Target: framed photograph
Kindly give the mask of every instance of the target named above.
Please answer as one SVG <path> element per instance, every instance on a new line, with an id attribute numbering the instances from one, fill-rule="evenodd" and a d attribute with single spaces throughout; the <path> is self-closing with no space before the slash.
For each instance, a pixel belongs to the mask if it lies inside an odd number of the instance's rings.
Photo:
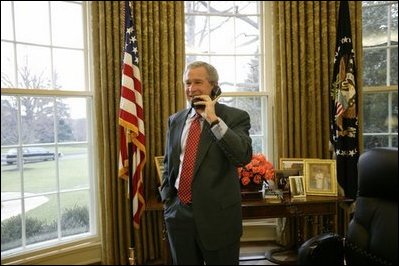
<path id="1" fill-rule="evenodd" d="M 283 170 L 290 169 L 298 169 L 300 173 L 300 175 L 303 175 L 303 164 L 304 158 L 280 158 L 279 163 L 279 168 Z"/>
<path id="2" fill-rule="evenodd" d="M 305 188 L 307 195 L 314 195 L 337 196 L 338 194 L 337 188 L 336 167 L 336 161 L 327 159 L 304 159 L 305 184 Z"/>
<path id="3" fill-rule="evenodd" d="M 283 193 L 284 194 L 289 194 L 290 190 L 289 189 L 290 185 L 289 180 L 289 176 L 296 176 L 300 175 L 300 171 L 297 169 L 287 169 L 283 170 L 279 169 L 280 170 L 275 170 L 275 183 L 277 187 L 277 189 L 281 190 Z"/>
<path id="4" fill-rule="evenodd" d="M 164 168 L 164 164 L 163 159 L 164 161 L 164 156 L 155 156 L 154 159 L 155 159 L 155 163 L 157 171 L 158 181 L 159 183 L 157 184 L 161 185 L 162 183 L 163 174 Z"/>
<path id="5" fill-rule="evenodd" d="M 303 176 L 289 176 L 290 192 L 292 197 L 295 198 L 299 198 L 306 197 L 306 192 L 304 182 L 305 184 Z"/>

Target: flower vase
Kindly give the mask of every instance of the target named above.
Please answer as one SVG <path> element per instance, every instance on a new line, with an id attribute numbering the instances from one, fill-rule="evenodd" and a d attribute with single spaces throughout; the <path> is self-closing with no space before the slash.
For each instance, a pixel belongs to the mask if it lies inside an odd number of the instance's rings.
<path id="1" fill-rule="evenodd" d="M 257 184 L 253 182 L 251 182 L 246 185 L 243 185 L 241 182 L 241 191 L 257 191 L 262 190 L 262 188 L 263 184 L 261 183 L 262 184 Z"/>
<path id="2" fill-rule="evenodd" d="M 262 199 L 262 194 L 263 196 L 262 189 L 263 184 L 258 184 L 251 182 L 250 183 L 244 186 L 245 185 L 241 184 L 241 193 L 242 199 L 243 201 L 248 200 L 257 200 Z"/>

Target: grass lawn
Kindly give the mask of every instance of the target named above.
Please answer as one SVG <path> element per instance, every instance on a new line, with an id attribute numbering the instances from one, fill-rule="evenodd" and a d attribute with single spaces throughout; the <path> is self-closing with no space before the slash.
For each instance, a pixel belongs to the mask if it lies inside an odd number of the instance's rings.
<path id="1" fill-rule="evenodd" d="M 21 172 L 17 165 L 1 165 L 1 192 L 16 192 L 17 196 L 22 191 L 22 178 L 24 181 L 24 192 L 29 193 L 33 193 L 38 196 L 42 195 L 48 198 L 48 201 L 40 206 L 26 212 L 27 216 L 38 218 L 41 220 L 54 221 L 58 214 L 58 203 L 61 207 L 61 211 L 72 208 L 75 206 L 89 206 L 89 169 L 87 157 L 87 153 L 77 153 L 75 149 L 59 149 L 64 155 L 58 159 L 58 171 L 56 161 L 47 161 L 24 164 Z M 36 199 L 31 197 L 24 199 L 27 201 Z"/>

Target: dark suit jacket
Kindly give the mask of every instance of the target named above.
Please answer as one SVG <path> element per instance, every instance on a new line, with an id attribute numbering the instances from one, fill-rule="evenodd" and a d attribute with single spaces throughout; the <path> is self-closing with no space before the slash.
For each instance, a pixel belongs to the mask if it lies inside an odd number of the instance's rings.
<path id="1" fill-rule="evenodd" d="M 239 240 L 242 234 L 242 219 L 240 186 L 236 167 L 245 165 L 250 162 L 252 155 L 252 143 L 249 135 L 250 121 L 248 113 L 239 109 L 216 103 L 215 108 L 216 115 L 222 119 L 228 127 L 226 134 L 218 141 L 210 129 L 209 123 L 204 120 L 192 185 L 192 206 L 196 225 L 201 239 L 205 247 L 209 250 L 215 250 Z M 180 163 L 179 158 L 181 151 L 181 136 L 190 108 L 173 114 L 169 119 L 167 140 L 165 152 L 163 183 L 161 187 L 161 197 L 163 201 L 173 198 L 178 194 L 174 186 L 178 173 Z"/>

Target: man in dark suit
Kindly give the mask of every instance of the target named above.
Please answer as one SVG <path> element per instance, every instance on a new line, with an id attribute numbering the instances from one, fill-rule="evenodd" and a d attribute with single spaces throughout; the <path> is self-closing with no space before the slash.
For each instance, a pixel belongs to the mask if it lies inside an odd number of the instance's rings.
<path id="1" fill-rule="evenodd" d="M 164 204 L 164 217 L 174 264 L 199 265 L 239 265 L 239 258 L 240 238 L 242 234 L 242 219 L 240 186 L 237 171 L 237 167 L 245 165 L 250 162 L 252 155 L 252 143 L 249 135 L 250 121 L 248 113 L 242 110 L 217 103 L 217 95 L 221 93 L 218 84 L 218 74 L 215 68 L 208 63 L 197 61 L 188 65 L 184 74 L 185 93 L 188 101 L 195 100 L 194 106 L 174 114 L 169 118 L 167 140 L 165 151 L 163 182 L 161 188 L 161 197 Z M 200 134 L 198 147 L 191 176 L 190 194 L 188 201 L 182 199 L 181 195 L 183 179 L 186 171 L 183 165 L 185 155 L 187 139 L 193 138 L 189 129 L 197 114 L 200 114 Z"/>

